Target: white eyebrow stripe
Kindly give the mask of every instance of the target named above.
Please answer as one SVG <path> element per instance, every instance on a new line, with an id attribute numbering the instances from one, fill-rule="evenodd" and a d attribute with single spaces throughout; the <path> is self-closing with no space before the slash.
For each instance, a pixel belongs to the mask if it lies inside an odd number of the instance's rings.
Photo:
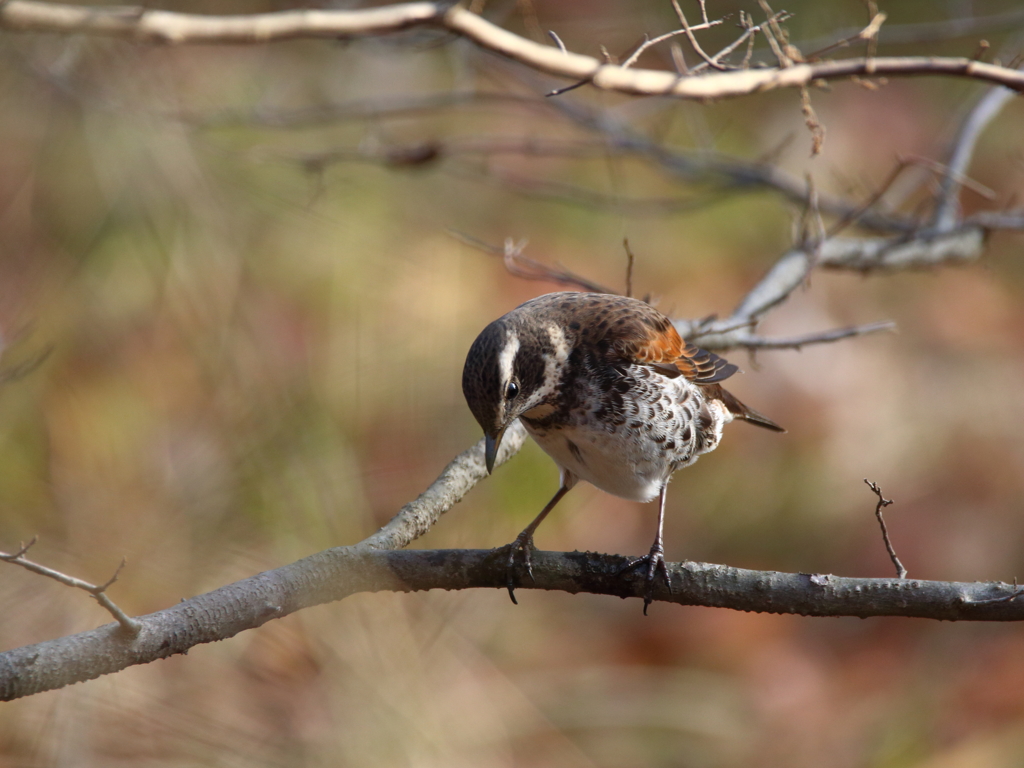
<path id="1" fill-rule="evenodd" d="M 509 331 L 504 346 L 499 355 L 498 362 L 501 386 L 501 391 L 504 392 L 508 384 L 512 378 L 513 364 L 516 356 L 520 348 L 520 342 L 519 338 L 513 331 Z"/>

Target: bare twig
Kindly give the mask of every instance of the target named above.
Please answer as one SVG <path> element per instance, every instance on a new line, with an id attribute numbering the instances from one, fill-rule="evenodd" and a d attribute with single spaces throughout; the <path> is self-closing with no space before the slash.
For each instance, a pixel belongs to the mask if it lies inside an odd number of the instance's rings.
<path id="1" fill-rule="evenodd" d="M 810 156 L 814 157 L 820 154 L 824 144 L 826 131 L 824 127 L 819 120 L 815 112 L 811 103 L 810 92 L 808 86 L 801 87 L 801 111 L 805 119 L 805 124 L 812 136 L 812 143 Z"/>
<path id="2" fill-rule="evenodd" d="M 633 271 L 635 259 L 634 255 L 629 245 L 628 238 L 624 238 L 623 243 L 624 248 L 627 255 L 626 286 L 625 296 L 632 297 L 633 293 Z"/>
<path id="3" fill-rule="evenodd" d="M 522 255 L 526 242 L 517 243 L 509 239 L 501 248 L 486 243 L 463 233 L 453 230 L 448 230 L 449 234 L 464 243 L 487 253 L 501 257 L 508 272 L 525 280 L 538 280 L 581 289 L 590 292 L 615 294 L 617 292 L 565 269 L 556 269 Z"/>
<path id="4" fill-rule="evenodd" d="M 794 62 L 783 49 L 786 44 L 785 34 L 766 0 L 757 0 L 768 19 L 768 23 L 762 27 L 762 31 L 779 63 L 779 68 L 784 70 L 792 66 Z"/>
<path id="5" fill-rule="evenodd" d="M 549 35 L 563 53 L 569 53 L 565 45 L 557 33 L 552 30 L 548 30 L 547 34 Z"/>
<path id="6" fill-rule="evenodd" d="M 875 515 L 879 523 L 885 546 L 896 570 L 899 579 L 906 579 L 908 572 L 897 556 L 891 543 L 885 522 L 882 513 L 883 508 L 893 504 L 893 500 L 884 498 L 879 486 L 875 483 L 870 481 L 865 478 L 864 481 L 872 491 L 876 494 L 878 501 L 875 511 Z"/>
<path id="7" fill-rule="evenodd" d="M 710 57 L 712 61 L 719 62 L 729 55 L 745 42 L 749 41 L 748 50 L 742 63 L 738 68 L 745 69 L 749 66 L 749 62 L 752 55 L 752 48 L 755 35 L 760 32 L 763 25 L 754 25 L 752 21 L 744 12 L 740 11 L 741 23 L 744 29 L 743 33 L 735 40 Z M 703 62 L 692 69 L 693 73 L 697 73 L 705 69 L 709 66 L 708 62 Z M 779 21 L 783 21 L 789 18 L 789 14 L 784 11 L 776 15 Z M 768 20 L 762 24 L 769 24 Z"/>
<path id="8" fill-rule="evenodd" d="M 584 86 L 592 82 L 590 79 L 586 78 L 575 83 L 556 89 L 550 91 L 545 94 L 546 97 L 556 97 Z"/>
<path id="9" fill-rule="evenodd" d="M 135 635 L 141 630 L 141 624 L 123 612 L 106 594 L 106 590 L 115 583 L 126 562 L 124 558 L 111 578 L 104 583 L 97 585 L 81 580 L 27 559 L 23 557 L 38 539 L 34 537 L 29 543 L 22 545 L 16 553 L 0 553 L 0 560 L 19 566 L 34 573 L 48 577 L 68 586 L 84 590 L 92 595 L 94 599 L 115 618 L 125 632 Z"/>
<path id="10" fill-rule="evenodd" d="M 751 34 L 743 60 L 740 68 L 745 69 L 749 68 L 753 53 L 754 50 L 755 38 L 754 34 Z M 752 16 L 748 13 L 748 23 L 752 24 Z M 755 30 L 752 31 L 760 31 L 760 26 Z"/>
<path id="11" fill-rule="evenodd" d="M 812 176 L 809 172 L 806 177 L 807 187 L 807 204 L 801 216 L 797 242 L 797 247 L 809 254 L 807 273 L 804 278 L 806 282 L 809 278 L 810 273 L 817 265 L 821 248 L 826 239 L 825 227 L 820 214 L 817 190 Z"/>
<path id="12" fill-rule="evenodd" d="M 692 48 L 704 61 L 709 67 L 722 71 L 729 68 L 720 64 L 707 54 L 700 45 L 694 34 L 694 29 L 689 24 L 683 11 L 677 0 L 671 0 L 673 7 L 680 22 L 683 26 L 683 30 Z"/>
<path id="13" fill-rule="evenodd" d="M 901 173 L 910 165 L 904 158 L 898 158 L 897 163 L 888 176 L 875 192 L 873 192 L 863 204 L 840 218 L 827 232 L 827 237 L 833 237 L 847 227 L 854 223 L 875 206 L 892 186 Z"/>
<path id="14" fill-rule="evenodd" d="M 993 88 L 981 97 L 961 126 L 953 145 L 948 163 L 949 173 L 942 179 L 932 223 L 940 231 L 954 228 L 959 217 L 959 209 L 957 197 L 958 186 L 962 185 L 977 143 L 984 130 L 1011 100 L 1016 92 L 1005 88 Z"/>
<path id="15" fill-rule="evenodd" d="M 0 6 L 0 27 L 10 31 L 108 35 L 143 41 L 176 44 L 214 43 L 259 44 L 282 40 L 384 35 L 415 27 L 439 27 L 536 70 L 579 82 L 586 81 L 603 90 L 700 100 L 735 97 L 766 90 L 807 86 L 817 80 L 843 79 L 860 75 L 883 76 L 937 75 L 973 78 L 1024 91 L 1024 72 L 963 58 L 925 57 L 883 57 L 794 64 L 773 69 L 755 69 L 717 73 L 699 78 L 681 78 L 673 72 L 626 68 L 543 45 L 508 32 L 455 3 L 415 2 L 358 10 L 300 10 L 228 16 L 177 13 L 137 7 L 88 7 L 27 0 L 8 0 Z M 779 48 L 780 64 L 790 58 Z M 767 33 L 771 25 L 761 28 Z"/>
<path id="16" fill-rule="evenodd" d="M 621 65 L 624 69 L 632 66 L 646 50 L 665 41 L 684 34 L 688 35 L 695 31 L 706 29 L 722 24 L 723 20 L 720 19 L 712 21 L 708 21 L 696 26 L 681 30 L 674 30 L 654 38 L 645 40 Z"/>
<path id="17" fill-rule="evenodd" d="M 812 61 L 824 54 L 839 48 L 845 48 L 855 42 L 876 39 L 879 31 L 887 16 L 885 13 L 878 13 L 876 12 L 866 27 L 859 32 L 853 35 L 842 39 L 821 48 L 804 56 L 808 61 Z"/>
<path id="18" fill-rule="evenodd" d="M 1006 12 L 987 15 L 966 15 L 942 20 L 901 24 L 886 24 L 885 29 L 885 40 L 887 44 L 901 45 L 919 43 L 937 43 L 943 40 L 959 38 L 971 38 L 987 30 L 998 31 L 1017 28 L 1024 20 L 1024 8 L 1014 8 Z M 862 30 L 847 28 L 835 31 L 827 37 L 803 41 L 803 47 L 811 50 L 828 51 L 840 45 L 831 41 L 836 35 L 850 43 L 857 41 L 860 37 Z"/>
<path id="19" fill-rule="evenodd" d="M 794 337 L 765 337 L 747 333 L 723 333 L 715 331 L 709 331 L 688 336 L 681 333 L 696 344 L 711 351 L 725 351 L 736 348 L 754 350 L 800 350 L 807 346 L 834 342 L 849 338 L 887 331 L 895 330 L 896 324 L 890 321 L 879 322 L 807 334 Z M 677 329 L 681 321 L 676 321 Z"/>
<path id="20" fill-rule="evenodd" d="M 673 65 L 678 75 L 683 76 L 690 74 L 690 71 L 685 59 L 681 46 L 674 40 L 670 46 L 670 53 Z"/>

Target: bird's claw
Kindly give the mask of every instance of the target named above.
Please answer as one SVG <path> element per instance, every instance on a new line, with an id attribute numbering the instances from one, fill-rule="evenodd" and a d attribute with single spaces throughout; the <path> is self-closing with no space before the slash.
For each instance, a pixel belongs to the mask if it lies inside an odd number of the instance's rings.
<path id="1" fill-rule="evenodd" d="M 660 571 L 664 577 L 666 586 L 671 595 L 673 591 L 670 577 L 664 557 L 664 549 L 660 541 L 656 541 L 648 554 L 631 560 L 624 565 L 619 571 L 620 575 L 632 569 L 641 564 L 646 563 L 646 587 L 644 595 L 644 602 L 643 615 L 647 615 L 648 606 L 653 602 L 653 588 L 656 575 Z"/>
<path id="2" fill-rule="evenodd" d="M 531 552 L 534 547 L 532 536 L 520 534 L 515 541 L 508 545 L 509 551 L 507 562 L 507 588 L 513 604 L 519 605 L 513 590 L 517 587 L 516 574 L 516 552 L 522 552 L 525 569 L 527 575 L 531 581 L 535 581 L 532 569 L 532 557 Z"/>

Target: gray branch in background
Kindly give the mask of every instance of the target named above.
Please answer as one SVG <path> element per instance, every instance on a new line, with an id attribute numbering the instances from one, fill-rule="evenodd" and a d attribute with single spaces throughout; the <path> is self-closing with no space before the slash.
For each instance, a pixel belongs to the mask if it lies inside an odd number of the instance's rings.
<path id="1" fill-rule="evenodd" d="M 957 193 L 960 185 L 959 179 L 966 177 L 977 143 L 986 127 L 995 119 L 1010 100 L 1019 94 L 1015 91 L 1005 88 L 994 88 L 988 90 L 980 99 L 960 127 L 948 163 L 948 172 L 942 177 L 933 219 L 934 227 L 941 232 L 954 228 L 959 220 L 959 209 Z"/>
<path id="2" fill-rule="evenodd" d="M 747 346 L 762 347 L 771 346 L 752 334 L 752 327 L 771 310 L 786 300 L 794 290 L 804 283 L 812 266 L 829 269 L 865 272 L 934 268 L 945 265 L 970 263 L 978 259 L 984 251 L 985 231 L 977 226 L 965 225 L 950 232 L 930 235 L 924 233 L 908 238 L 858 238 L 834 237 L 821 243 L 815 255 L 802 248 L 790 250 L 781 257 L 728 317 L 711 321 L 697 320 L 678 320 L 674 322 L 682 335 L 705 348 L 718 351 Z M 861 332 L 872 332 L 892 326 L 874 324 L 862 328 Z M 813 334 L 800 344 L 814 343 Z"/>

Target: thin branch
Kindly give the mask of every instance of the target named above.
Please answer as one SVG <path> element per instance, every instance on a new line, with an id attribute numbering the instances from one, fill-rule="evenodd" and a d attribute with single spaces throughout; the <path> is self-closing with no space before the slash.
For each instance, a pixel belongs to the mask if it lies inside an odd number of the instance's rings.
<path id="1" fill-rule="evenodd" d="M 978 141 L 985 129 L 1000 113 L 1016 94 L 1013 90 L 1002 88 L 993 88 L 981 97 L 961 126 L 953 145 L 948 163 L 949 172 L 942 180 L 932 223 L 939 231 L 954 228 L 959 217 L 959 209 L 957 197 L 958 187 L 965 178 Z"/>
<path id="2" fill-rule="evenodd" d="M 700 77 L 680 77 L 672 72 L 622 67 L 534 42 L 500 28 L 460 6 L 444 3 L 414 2 L 360 10 L 301 10 L 227 16 L 176 13 L 136 7 L 88 7 L 24 0 L 8 0 L 0 6 L 0 27 L 9 31 L 108 35 L 146 42 L 177 44 L 213 43 L 256 44 L 295 39 L 320 39 L 388 34 L 415 27 L 440 27 L 536 70 L 575 81 L 588 81 L 598 89 L 643 95 L 658 95 L 697 100 L 728 98 L 779 88 L 798 88 L 820 80 L 844 79 L 859 75 L 880 76 L 940 75 L 983 80 L 1024 92 L 1024 72 L 963 58 L 933 57 L 886 57 L 793 64 L 785 67 L 717 73 Z"/>
<path id="3" fill-rule="evenodd" d="M 826 130 L 819 120 L 813 108 L 811 101 L 809 88 L 805 86 L 801 88 L 801 111 L 805 119 L 805 124 L 812 137 L 812 143 L 810 156 L 813 158 L 820 154 L 824 145 Z"/>
<path id="4" fill-rule="evenodd" d="M 857 221 L 869 211 L 876 206 L 881 199 L 892 186 L 905 169 L 910 165 L 908 161 L 902 158 L 898 158 L 897 162 L 890 174 L 878 188 L 867 199 L 862 205 L 840 218 L 827 232 L 827 237 L 833 237 L 846 228 Z"/>
<path id="5" fill-rule="evenodd" d="M 684 34 L 689 33 L 685 30 L 674 30 L 651 39 L 646 40 L 620 65 L 625 69 L 633 65 L 646 50 L 665 41 Z M 689 28 L 689 32 L 705 29 L 722 24 L 723 20 L 719 19 L 714 21 L 707 22 L 694 27 Z"/>
<path id="6" fill-rule="evenodd" d="M 824 54 L 836 49 L 848 47 L 852 42 L 871 40 L 876 39 L 879 31 L 887 16 L 885 13 L 875 13 L 868 25 L 858 33 L 835 42 L 806 55 L 806 60 L 812 61 Z"/>
<path id="7" fill-rule="evenodd" d="M 895 330 L 896 325 L 892 320 L 873 323 L 807 334 L 794 337 L 764 337 L 751 334 L 710 332 L 696 334 L 687 338 L 702 347 L 711 351 L 726 351 L 731 349 L 768 350 L 800 350 L 807 346 L 834 342 L 849 338 L 887 331 Z"/>
<path id="8" fill-rule="evenodd" d="M 97 585 L 81 580 L 23 557 L 38 539 L 34 537 L 29 543 L 24 545 L 15 553 L 0 552 L 0 560 L 19 566 L 34 573 L 53 579 L 64 585 L 83 590 L 92 595 L 94 599 L 115 618 L 124 631 L 133 636 L 140 631 L 141 625 L 122 611 L 106 594 L 106 590 L 115 583 L 127 561 L 123 559 L 111 578 L 102 584 Z"/>
<path id="9" fill-rule="evenodd" d="M 549 35 L 556 44 L 562 53 L 569 53 L 565 45 L 558 35 L 552 30 L 548 30 L 547 34 Z"/>
<path id="10" fill-rule="evenodd" d="M 694 34 L 694 29 L 689 24 L 684 13 L 679 4 L 678 0 L 671 0 L 674 9 L 679 20 L 683 27 L 683 30 L 692 48 L 704 61 L 709 66 L 717 70 L 723 71 L 729 68 L 720 64 L 707 54 L 700 45 Z"/>
<path id="11" fill-rule="evenodd" d="M 785 36 L 778 22 L 771 23 L 775 14 L 765 0 L 757 0 L 766 16 L 768 17 L 769 23 L 762 27 L 762 32 L 768 42 L 770 47 L 778 62 L 780 70 L 784 70 L 792 66 L 793 62 L 791 58 L 784 52 L 783 47 L 785 44 Z"/>
<path id="12" fill-rule="evenodd" d="M 549 282 L 590 292 L 615 294 L 617 292 L 568 270 L 552 268 L 538 261 L 525 257 L 522 253 L 526 243 L 507 240 L 503 248 L 494 246 L 455 230 L 448 230 L 449 234 L 464 243 L 489 254 L 502 257 L 507 272 L 523 279 Z"/>
<path id="13" fill-rule="evenodd" d="M 625 287 L 625 296 L 632 297 L 633 293 L 633 273 L 635 258 L 629 244 L 628 238 L 624 238 L 623 244 L 627 257 L 627 265 Z"/>
<path id="14" fill-rule="evenodd" d="M 971 38 L 986 31 L 1003 31 L 1016 28 L 1024 21 L 1024 8 L 1016 8 L 1009 11 L 986 16 L 974 15 L 961 16 L 944 20 L 902 24 L 886 24 L 885 29 L 885 42 L 889 45 L 922 43 L 935 43 L 945 40 L 960 38 Z M 826 37 L 803 41 L 803 47 L 812 50 L 834 48 L 838 43 L 831 42 L 835 34 L 851 42 L 860 39 L 860 33 L 852 27 L 835 31 Z"/>
<path id="15" fill-rule="evenodd" d="M 759 25 L 754 25 L 751 20 L 741 10 L 740 17 L 744 27 L 744 32 L 734 41 L 710 57 L 713 61 L 718 62 L 729 55 L 745 42 L 750 41 L 750 46 L 744 60 L 738 68 L 745 69 L 749 66 L 754 36 L 762 30 L 762 26 L 769 23 L 769 20 Z M 696 74 L 710 66 L 707 61 L 694 67 L 691 71 Z M 778 21 L 784 21 L 791 17 L 787 12 L 783 11 L 776 15 Z"/>
<path id="16" fill-rule="evenodd" d="M 719 200 L 725 193 L 705 196 L 633 198 L 599 192 L 580 186 L 534 178 L 503 170 L 489 169 L 484 174 L 478 170 L 462 168 L 447 168 L 446 172 L 456 177 L 498 185 L 502 189 L 538 199 L 547 199 L 571 205 L 634 216 L 664 216 L 707 208 Z"/>
<path id="17" fill-rule="evenodd" d="M 897 571 L 898 579 L 907 579 L 908 572 L 897 556 L 889 536 L 887 528 L 882 513 L 883 508 L 893 504 L 893 500 L 884 498 L 879 486 L 875 483 L 870 481 L 865 478 L 864 481 L 872 491 L 877 496 L 878 500 L 875 511 L 875 515 L 880 527 L 884 543 L 887 551 Z"/>

